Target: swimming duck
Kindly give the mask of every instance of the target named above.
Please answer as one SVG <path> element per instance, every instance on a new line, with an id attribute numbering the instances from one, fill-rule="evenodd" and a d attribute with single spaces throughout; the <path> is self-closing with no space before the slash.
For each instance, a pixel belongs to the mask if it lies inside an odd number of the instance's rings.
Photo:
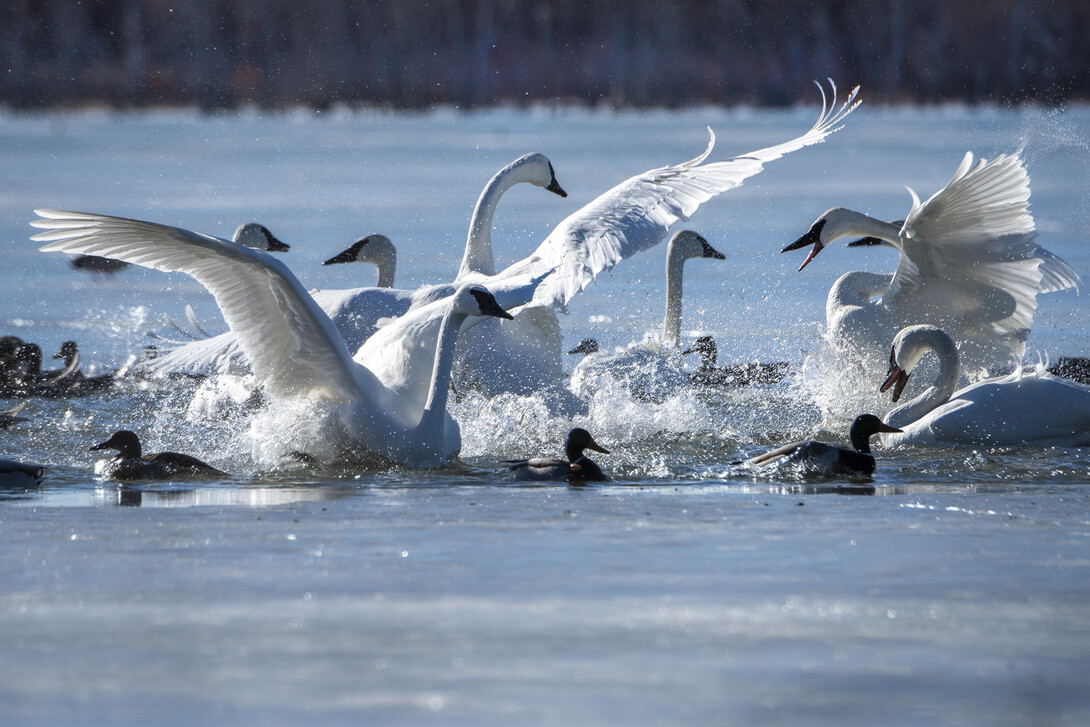
<path id="1" fill-rule="evenodd" d="M 66 396 L 82 396 L 106 387 L 112 384 L 114 380 L 114 373 L 109 373 L 88 377 L 79 370 L 79 350 L 76 341 L 65 341 L 58 352 L 52 358 L 64 360 L 65 370 L 71 372 L 66 378 L 67 387 Z"/>
<path id="2" fill-rule="evenodd" d="M 9 366 L 8 375 L 11 381 L 11 387 L 3 393 L 7 396 L 22 397 L 64 398 L 73 395 L 74 387 L 79 381 L 73 377 L 78 367 L 78 362 L 63 369 L 50 371 L 42 371 L 42 349 L 37 343 L 25 343 L 19 349 L 14 363 Z"/>
<path id="3" fill-rule="evenodd" d="M 711 335 L 699 336 L 690 347 L 681 353 L 684 355 L 698 352 L 701 356 L 701 362 L 698 370 L 689 374 L 690 380 L 695 384 L 706 386 L 741 387 L 757 384 L 775 384 L 785 377 L 789 364 L 785 362 L 735 364 L 722 367 L 717 367 L 717 346 Z"/>
<path id="4" fill-rule="evenodd" d="M 26 488 L 38 486 L 41 482 L 44 470 L 42 466 L 34 464 L 26 464 L 11 460 L 0 459 L 0 488 Z"/>
<path id="5" fill-rule="evenodd" d="M 584 450 L 588 449 L 605 454 L 610 453 L 596 443 L 585 428 L 572 428 L 566 436 L 565 445 L 566 460 L 551 458 L 537 458 L 525 460 L 507 461 L 513 479 L 520 481 L 604 481 L 609 479 L 597 464 L 585 456 Z"/>
<path id="6" fill-rule="evenodd" d="M 745 463 L 754 466 L 778 468 L 787 464 L 803 467 L 807 473 L 828 476 L 840 476 L 845 475 L 870 476 L 875 470 L 875 459 L 870 449 L 869 437 L 881 432 L 895 433 L 902 431 L 890 426 L 874 415 L 864 414 L 857 417 L 851 425 L 849 435 L 852 445 L 851 449 L 837 445 L 811 440 L 807 440 L 785 445 L 749 459 Z"/>
<path id="7" fill-rule="evenodd" d="M 29 419 L 17 415 L 26 405 L 25 400 L 12 408 L 0 413 L 0 429 L 6 429 L 18 423 L 29 421 Z"/>
<path id="8" fill-rule="evenodd" d="M 168 479 L 179 477 L 225 477 L 227 474 L 191 456 L 172 452 L 165 452 L 143 455 L 140 439 L 133 431 L 122 430 L 114 433 L 107 441 L 91 447 L 89 451 L 94 451 L 111 449 L 119 452 L 108 466 L 107 474 L 114 479 L 123 480 Z"/>

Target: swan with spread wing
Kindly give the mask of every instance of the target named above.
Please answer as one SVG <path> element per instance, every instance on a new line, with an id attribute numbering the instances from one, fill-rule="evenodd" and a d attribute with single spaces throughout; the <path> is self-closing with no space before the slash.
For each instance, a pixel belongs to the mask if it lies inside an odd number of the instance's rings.
<path id="1" fill-rule="evenodd" d="M 846 273 L 829 289 L 825 317 L 829 340 L 836 349 L 853 357 L 882 349 L 895 332 L 905 326 L 925 321 L 939 325 L 959 344 L 963 366 L 972 377 L 1010 368 L 1013 361 L 1021 359 L 1037 305 L 1037 295 L 1077 286 L 1078 274 L 1065 262 L 1036 243 L 1035 223 L 1029 211 L 1029 177 L 1019 153 L 976 162 L 968 152 L 950 182 L 923 203 L 910 188 L 913 203 L 906 220 L 889 223 L 849 209 L 834 208 L 822 215 L 800 239 L 784 248 L 784 252 L 813 245 L 800 270 L 808 265 L 825 246 L 841 238 L 864 237 L 849 245 L 883 244 L 899 252 L 898 269 L 891 275 L 858 271 Z M 870 368 L 882 365 L 879 360 L 867 359 Z"/>
<path id="2" fill-rule="evenodd" d="M 387 387 L 365 367 L 355 363 L 335 326 L 287 267 L 267 253 L 207 235 L 158 224 L 110 216 L 53 210 L 36 210 L 42 218 L 30 224 L 46 230 L 32 238 L 44 242 L 43 251 L 98 255 L 163 271 L 188 273 L 210 291 L 252 365 L 256 378 L 270 398 L 301 398 L 324 403 L 336 425 L 322 426 L 321 437 L 341 437 L 345 448 L 357 450 L 363 455 L 410 465 L 429 466 L 446 463 L 460 448 L 460 428 L 446 410 L 455 339 L 465 319 L 471 316 L 508 316 L 488 291 L 474 284 L 461 285 L 453 295 L 435 304 L 443 307 L 430 365 L 428 394 L 423 408 Z"/>
<path id="3" fill-rule="evenodd" d="M 826 139 L 858 105 L 858 86 L 839 107 L 834 85 L 831 100 L 822 88 L 822 110 L 815 124 L 804 134 L 786 142 L 721 161 L 706 162 L 714 146 L 714 133 L 704 153 L 688 162 L 647 171 L 618 184 L 563 220 L 531 255 L 492 276 L 465 266 L 459 280 L 482 283 L 495 293 L 498 282 L 525 276 L 540 281 L 515 317 L 526 315 L 528 310 L 539 309 L 536 328 L 549 329 L 556 340 L 543 345 L 560 369 L 559 329 L 553 310 L 564 310 L 571 299 L 601 273 L 614 267 L 618 262 L 662 242 L 675 222 L 688 219 L 704 201 L 738 186 L 762 170 L 765 163 Z M 379 329 L 360 349 L 355 358 L 376 374 L 384 383 L 422 406 L 427 398 L 426 372 L 439 320 L 437 312 L 419 309 Z M 479 358 L 489 371 L 521 367 L 523 362 L 505 358 L 502 351 L 487 352 Z M 524 332 L 533 336 L 533 324 Z"/>

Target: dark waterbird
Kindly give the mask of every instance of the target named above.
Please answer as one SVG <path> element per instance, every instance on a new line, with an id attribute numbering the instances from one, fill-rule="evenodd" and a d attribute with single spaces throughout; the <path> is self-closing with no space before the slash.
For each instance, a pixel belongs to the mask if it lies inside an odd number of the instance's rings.
<path id="1" fill-rule="evenodd" d="M 551 458 L 538 458 L 523 460 L 507 461 L 512 477 L 520 481 L 574 481 L 578 482 L 603 481 L 610 479 L 597 464 L 584 455 L 584 451 L 588 449 L 605 454 L 610 452 L 596 443 L 586 429 L 574 428 L 568 432 L 565 442 L 565 450 L 566 460 Z"/>
<path id="2" fill-rule="evenodd" d="M 108 467 L 107 474 L 115 480 L 142 480 L 169 479 L 179 477 L 225 477 L 227 474 L 191 456 L 172 452 L 165 452 L 143 455 L 140 439 L 133 431 L 122 430 L 114 433 L 107 441 L 91 447 L 89 451 L 107 450 L 112 449 L 118 452 Z"/>
<path id="3" fill-rule="evenodd" d="M 802 466 L 808 473 L 830 476 L 856 475 L 869 476 L 875 471 L 876 465 L 869 443 L 870 437 L 881 432 L 896 433 L 902 430 L 890 426 L 874 415 L 864 414 L 857 417 L 851 425 L 849 435 L 853 448 L 811 440 L 807 440 L 785 445 L 749 459 L 744 464 L 763 467 L 780 467 L 784 465 Z"/>

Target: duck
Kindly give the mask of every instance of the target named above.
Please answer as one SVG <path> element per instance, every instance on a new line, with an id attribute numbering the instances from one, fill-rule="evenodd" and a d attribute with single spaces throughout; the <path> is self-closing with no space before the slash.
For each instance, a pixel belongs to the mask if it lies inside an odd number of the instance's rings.
<path id="1" fill-rule="evenodd" d="M 919 360 L 930 351 L 938 357 L 939 372 L 933 384 L 914 398 L 889 412 L 885 421 L 901 429 L 901 433 L 883 435 L 883 443 L 891 446 L 908 445 L 1014 446 L 1020 445 L 1074 447 L 1090 446 L 1090 387 L 1050 375 L 1042 367 L 1028 374 L 1019 367 L 1009 375 L 984 379 L 959 389 L 960 367 L 958 349 L 950 335 L 934 325 L 918 324 L 903 328 L 895 336 L 890 353 L 888 375 L 880 387 L 882 393 L 892 389 L 892 401 L 898 402 Z"/>
<path id="2" fill-rule="evenodd" d="M 737 388 L 753 385 L 769 385 L 777 383 L 785 377 L 789 368 L 788 362 L 735 364 L 722 367 L 717 366 L 717 346 L 713 337 L 709 335 L 703 335 L 694 340 L 693 344 L 681 353 L 682 355 L 700 354 L 701 362 L 697 371 L 689 373 L 690 382 L 703 386 L 713 386 Z"/>
<path id="3" fill-rule="evenodd" d="M 666 278 L 666 310 L 662 325 L 661 339 L 634 343 L 620 350 L 609 352 L 599 351 L 597 341 L 591 346 L 578 346 L 572 351 L 586 354 L 572 372 L 571 385 L 577 394 L 589 398 L 602 386 L 602 377 L 609 377 L 620 382 L 630 396 L 642 401 L 661 403 L 690 384 L 689 376 L 682 371 L 677 356 L 679 348 L 683 290 L 683 272 L 685 262 L 695 258 L 722 260 L 726 257 L 710 245 L 704 237 L 695 231 L 683 229 L 673 233 L 667 247 Z"/>
<path id="4" fill-rule="evenodd" d="M 226 477 L 227 474 L 190 455 L 173 452 L 163 452 L 143 455 L 140 439 L 135 433 L 129 430 L 121 430 L 116 432 L 107 440 L 91 447 L 89 451 L 114 450 L 118 453 L 105 469 L 108 476 L 117 480 L 156 480 L 197 477 L 215 478 Z"/>
<path id="5" fill-rule="evenodd" d="M 42 371 L 43 354 L 40 346 L 36 343 L 28 342 L 19 347 L 15 360 L 8 369 L 11 387 L 2 393 L 6 396 L 21 397 L 65 398 L 81 395 L 78 386 L 79 381 L 75 377 L 78 367 L 78 361 L 59 370 L 49 371 Z"/>
<path id="6" fill-rule="evenodd" d="M 129 267 L 128 263 L 108 259 L 96 256 L 88 255 L 80 255 L 72 258 L 69 263 L 73 270 L 89 272 L 97 279 L 101 276 L 105 276 L 110 279 L 116 273 Z"/>
<path id="7" fill-rule="evenodd" d="M 82 396 L 94 392 L 112 385 L 115 379 L 115 375 L 110 373 L 93 376 L 87 376 L 79 370 L 79 351 L 78 344 L 74 341 L 69 340 L 62 343 L 59 352 L 53 356 L 54 360 L 63 360 L 65 369 L 73 371 L 67 379 L 70 383 L 67 390 L 67 396 Z"/>
<path id="8" fill-rule="evenodd" d="M 743 463 L 755 467 L 779 469 L 784 466 L 801 467 L 807 474 L 829 477 L 848 476 L 871 476 L 876 468 L 876 462 L 870 447 L 870 437 L 880 433 L 897 433 L 901 430 L 888 424 L 874 414 L 862 414 L 854 419 L 849 430 L 850 448 L 813 440 L 807 440 L 785 445 L 751 458 Z"/>
<path id="9" fill-rule="evenodd" d="M 610 452 L 597 444 L 586 429 L 576 427 L 569 431 L 565 440 L 565 455 L 567 459 L 543 458 L 506 461 L 510 474 L 515 481 L 575 481 L 582 482 L 605 481 L 609 478 L 596 463 L 584 455 L 585 449 L 605 454 Z"/>
<path id="10" fill-rule="evenodd" d="M 465 321 L 472 316 L 510 317 L 488 290 L 472 283 L 460 287 L 453 296 L 435 303 L 443 308 L 431 366 L 428 398 L 423 408 L 386 385 L 367 367 L 355 362 L 334 325 L 287 266 L 268 253 L 207 235 L 156 223 L 106 215 L 56 210 L 38 210 L 33 226 L 46 230 L 33 236 L 46 252 L 91 253 L 127 261 L 164 272 L 183 272 L 195 278 L 211 293 L 253 367 L 256 383 L 273 402 L 295 412 L 308 412 L 318 424 L 290 435 L 299 440 L 287 443 L 292 450 L 310 452 L 309 444 L 336 447 L 339 456 L 349 455 L 410 466 L 439 466 L 450 461 L 460 451 L 460 427 L 446 409 L 455 341 Z"/>
<path id="11" fill-rule="evenodd" d="M 40 486 L 44 473 L 44 468 L 40 465 L 22 463 L 14 460 L 0 459 L 0 489 L 22 489 Z"/>
<path id="12" fill-rule="evenodd" d="M 350 351 L 356 353 L 364 342 L 378 330 L 380 321 L 397 319 L 409 312 L 453 295 L 463 282 L 482 282 L 495 293 L 495 284 L 490 285 L 480 276 L 471 281 L 463 274 L 452 283 L 426 285 L 416 289 L 394 289 L 397 255 L 396 248 L 390 238 L 379 233 L 373 233 L 359 239 L 348 248 L 325 261 L 323 265 L 357 262 L 374 263 L 378 269 L 377 286 L 343 289 L 324 289 L 308 291 L 323 310 L 333 321 Z M 483 189 L 472 214 L 461 269 L 484 268 L 492 261 L 491 232 L 495 210 L 504 192 L 519 183 L 529 183 L 562 197 L 567 194 L 557 181 L 551 161 L 543 153 L 524 154 L 495 173 Z M 151 373 L 205 375 L 222 373 L 249 374 L 250 366 L 232 333 L 228 331 L 217 336 L 185 343 L 158 356 L 147 364 Z"/>
<path id="13" fill-rule="evenodd" d="M 972 151 L 966 153 L 950 182 L 923 203 L 911 188 L 912 206 L 904 221 L 887 222 L 846 208 L 832 208 L 820 216 L 804 235 L 782 249 L 786 252 L 812 246 L 799 271 L 812 262 L 824 247 L 841 238 L 860 237 L 849 246 L 879 245 L 897 250 L 900 262 L 892 275 L 855 271 L 842 275 L 829 290 L 826 307 L 827 338 L 836 350 L 853 360 L 862 360 L 867 370 L 880 371 L 885 362 L 873 353 L 884 349 L 892 332 L 924 320 L 939 325 L 959 343 L 964 371 L 972 378 L 980 378 L 1008 368 L 1012 359 L 1021 359 L 1040 294 L 1076 287 L 1080 276 L 1067 263 L 1036 243 L 1035 223 L 1029 209 L 1029 178 L 1020 151 L 974 162 Z"/>
<path id="14" fill-rule="evenodd" d="M 29 419 L 18 415 L 26 405 L 26 401 L 23 401 L 13 407 L 0 413 L 0 429 L 6 429 L 19 423 L 29 421 Z"/>

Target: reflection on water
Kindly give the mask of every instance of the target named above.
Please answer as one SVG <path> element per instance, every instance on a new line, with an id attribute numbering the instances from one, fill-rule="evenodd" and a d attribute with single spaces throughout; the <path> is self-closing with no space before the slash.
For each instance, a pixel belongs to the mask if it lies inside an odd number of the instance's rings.
<path id="1" fill-rule="evenodd" d="M 358 488 L 342 485 L 283 486 L 244 486 L 240 487 L 210 486 L 165 489 L 154 487 L 110 484 L 98 486 L 92 489 L 83 488 L 10 491 L 0 494 L 0 499 L 16 505 L 54 507 L 92 507 L 115 506 L 163 508 L 213 507 L 270 507 L 305 502 L 331 501 L 351 496 Z"/>

